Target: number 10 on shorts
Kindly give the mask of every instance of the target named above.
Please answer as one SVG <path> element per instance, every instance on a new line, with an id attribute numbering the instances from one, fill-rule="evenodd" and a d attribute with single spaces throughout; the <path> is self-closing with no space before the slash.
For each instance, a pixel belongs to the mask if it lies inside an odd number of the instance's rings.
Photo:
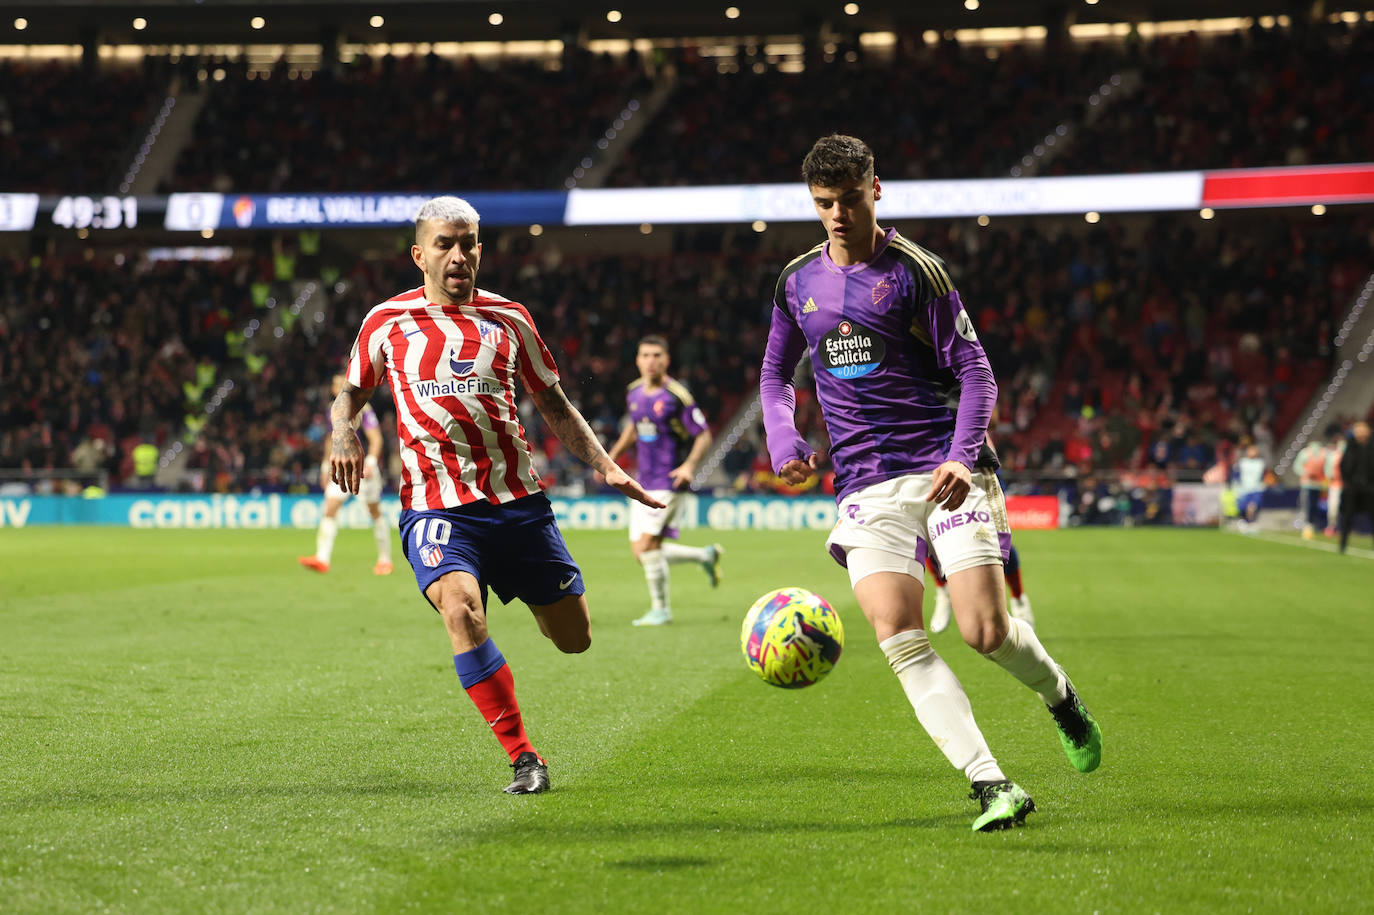
<path id="1" fill-rule="evenodd" d="M 416 524 L 414 530 L 414 541 L 418 555 L 425 566 L 431 568 L 437 567 L 443 561 L 443 552 L 440 546 L 448 544 L 450 538 L 452 526 L 450 521 L 440 518 L 420 519 Z"/>

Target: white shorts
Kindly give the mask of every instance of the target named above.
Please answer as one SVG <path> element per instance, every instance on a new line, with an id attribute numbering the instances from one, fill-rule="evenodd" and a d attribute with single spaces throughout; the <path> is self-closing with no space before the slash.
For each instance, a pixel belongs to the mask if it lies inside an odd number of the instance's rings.
<path id="1" fill-rule="evenodd" d="M 384 482 L 378 463 L 369 457 L 365 462 L 367 473 L 360 482 L 359 496 L 366 504 L 377 504 L 380 500 Z M 346 501 L 351 494 L 344 492 L 340 486 L 331 480 L 325 489 L 325 497 L 329 500 Z"/>
<path id="2" fill-rule="evenodd" d="M 667 505 L 662 509 L 651 508 L 635 500 L 629 500 L 630 511 L 629 520 L 629 538 L 632 543 L 645 535 L 675 539 L 679 533 L 672 523 L 681 507 L 685 492 L 674 490 L 649 490 L 648 494 Z"/>
<path id="3" fill-rule="evenodd" d="M 846 555 L 850 549 L 869 548 L 891 553 L 924 564 L 928 554 L 935 558 L 945 576 L 976 566 L 1004 563 L 1008 557 L 1011 538 L 1002 490 L 993 471 L 973 471 L 970 492 L 960 507 L 952 512 L 926 500 L 933 479 L 930 473 L 906 475 L 878 483 L 848 495 L 839 504 L 838 519 L 826 543 L 835 560 L 847 568 Z"/>

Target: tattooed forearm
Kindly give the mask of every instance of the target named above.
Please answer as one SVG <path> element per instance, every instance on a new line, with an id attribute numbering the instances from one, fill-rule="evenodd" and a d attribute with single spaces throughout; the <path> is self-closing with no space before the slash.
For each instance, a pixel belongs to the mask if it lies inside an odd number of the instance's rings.
<path id="1" fill-rule="evenodd" d="M 331 406 L 330 417 L 332 430 L 331 439 L 331 454 L 344 460 L 362 453 L 361 444 L 352 424 L 353 419 L 366 403 L 368 392 L 346 383 Z"/>
<path id="2" fill-rule="evenodd" d="M 551 387 L 532 395 L 532 399 L 545 421 L 568 450 L 596 470 L 604 472 L 614 466 L 600 442 L 587 422 L 568 400 L 560 385 L 556 384 Z"/>
<path id="3" fill-rule="evenodd" d="M 331 425 L 335 435 L 341 430 L 347 431 L 351 429 L 352 420 L 361 409 L 368 399 L 368 392 L 349 384 L 345 383 L 343 388 L 332 404 L 330 412 Z"/>

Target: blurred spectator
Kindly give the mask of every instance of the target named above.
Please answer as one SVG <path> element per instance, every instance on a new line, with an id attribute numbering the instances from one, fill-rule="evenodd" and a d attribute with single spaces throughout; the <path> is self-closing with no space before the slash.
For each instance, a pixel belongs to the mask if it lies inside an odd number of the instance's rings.
<path id="1" fill-rule="evenodd" d="M 295 72 L 282 62 L 269 73 L 250 72 L 243 60 L 222 62 L 226 78 L 203 87 L 209 96 L 199 116 L 192 143 L 181 154 L 168 190 L 262 192 L 337 192 L 460 189 L 558 188 L 628 103 L 646 93 L 650 85 L 635 56 L 618 59 L 572 49 L 551 70 L 549 61 L 507 59 L 494 66 L 436 55 L 372 58 L 364 54 L 350 63 L 306 73 Z M 366 128 L 360 127 L 359 112 L 366 112 Z"/>
<path id="2" fill-rule="evenodd" d="M 95 194 L 114 190 L 133 158 L 169 88 L 170 72 L 165 59 L 148 56 L 137 66 L 103 63 L 93 75 L 76 62 L 15 58 L 0 61 L 0 161 L 4 162 L 4 190 L 74 194 Z"/>

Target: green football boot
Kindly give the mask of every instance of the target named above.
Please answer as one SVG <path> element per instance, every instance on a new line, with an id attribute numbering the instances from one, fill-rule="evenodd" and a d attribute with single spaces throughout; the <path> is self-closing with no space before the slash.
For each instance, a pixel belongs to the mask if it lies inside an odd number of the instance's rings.
<path id="1" fill-rule="evenodd" d="M 1071 682 L 1065 677 L 1068 693 L 1066 699 L 1056 705 L 1047 706 L 1056 724 L 1063 749 L 1072 765 L 1078 770 L 1085 773 L 1093 771 L 1100 765 L 1102 753 L 1102 732 L 1097 722 L 1081 700 Z"/>
<path id="2" fill-rule="evenodd" d="M 1023 825 L 1027 815 L 1036 809 L 1033 799 L 1021 788 L 1010 780 L 973 783 L 969 797 L 980 802 L 982 813 L 972 824 L 973 831 L 988 832 Z"/>

